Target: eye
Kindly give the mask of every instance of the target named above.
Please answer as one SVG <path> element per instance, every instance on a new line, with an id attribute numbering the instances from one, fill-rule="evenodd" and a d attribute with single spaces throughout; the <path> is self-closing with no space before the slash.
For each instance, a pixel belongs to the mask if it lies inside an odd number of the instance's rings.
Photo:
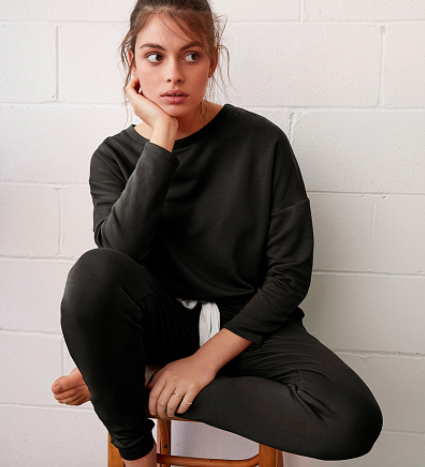
<path id="1" fill-rule="evenodd" d="M 154 56 L 161 56 L 161 55 L 157 53 L 152 53 L 154 54 L 150 54 L 145 57 L 149 59 L 149 57 Z M 159 63 L 154 61 L 153 61 L 152 63 Z M 150 59 L 149 61 L 151 61 Z"/>
<path id="2" fill-rule="evenodd" d="M 190 56 L 195 56 L 199 57 L 199 54 L 197 53 L 191 53 L 187 55 Z M 194 61 L 196 61 L 195 59 Z"/>
<path id="3" fill-rule="evenodd" d="M 159 56 L 162 57 L 162 55 L 158 53 L 147 54 L 146 58 L 153 63 L 159 63 L 158 61 L 154 61 L 149 59 L 151 57 L 155 57 Z M 187 55 L 187 57 L 191 56 L 195 56 L 198 58 L 195 60 L 187 60 L 190 62 L 195 62 L 199 60 L 200 54 L 195 52 Z"/>

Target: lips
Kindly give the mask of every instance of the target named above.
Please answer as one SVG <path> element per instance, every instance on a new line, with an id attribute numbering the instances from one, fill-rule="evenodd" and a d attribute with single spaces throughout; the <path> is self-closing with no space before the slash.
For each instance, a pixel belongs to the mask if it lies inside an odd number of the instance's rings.
<path id="1" fill-rule="evenodd" d="M 187 95 L 187 94 L 181 91 L 168 91 L 161 96 L 168 96 L 172 97 L 181 96 L 186 97 Z"/>
<path id="2" fill-rule="evenodd" d="M 184 103 L 188 96 L 177 96 L 163 95 L 162 98 L 164 100 L 168 103 L 172 105 L 175 105 Z"/>

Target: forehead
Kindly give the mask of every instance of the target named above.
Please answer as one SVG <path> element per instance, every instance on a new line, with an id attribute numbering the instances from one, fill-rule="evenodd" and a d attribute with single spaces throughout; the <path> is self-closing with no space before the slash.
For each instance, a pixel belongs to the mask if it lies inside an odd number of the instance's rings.
<path id="1" fill-rule="evenodd" d="M 136 43 L 136 48 L 139 48 L 142 44 L 149 43 L 154 43 L 162 45 L 166 49 L 173 49 L 177 50 L 188 43 L 192 42 L 192 38 L 185 33 L 173 20 L 165 15 L 161 19 L 156 15 L 152 15 L 148 20 L 144 28 L 137 34 Z M 164 26 L 163 22 L 167 23 Z"/>

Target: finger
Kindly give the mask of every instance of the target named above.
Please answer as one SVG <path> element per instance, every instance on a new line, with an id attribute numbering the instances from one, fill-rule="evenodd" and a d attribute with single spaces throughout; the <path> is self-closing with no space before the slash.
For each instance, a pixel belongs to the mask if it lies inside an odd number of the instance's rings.
<path id="1" fill-rule="evenodd" d="M 176 410 L 181 403 L 182 401 L 182 395 L 180 395 L 186 391 L 184 390 L 174 390 L 169 400 L 166 408 L 166 412 L 168 417 L 174 417 Z"/>
<path id="2" fill-rule="evenodd" d="M 164 388 L 157 402 L 157 406 L 158 414 L 161 418 L 167 417 L 167 408 L 168 404 L 174 405 L 175 399 L 177 399 L 177 405 L 178 405 L 180 398 L 173 396 L 175 384 L 169 382 Z M 173 411 L 174 414 L 174 408 Z"/>
<path id="3" fill-rule="evenodd" d="M 138 79 L 135 75 L 130 81 L 126 87 L 125 89 L 126 93 L 129 97 L 131 96 L 135 96 L 133 95 L 138 93 L 135 88 Z"/>
<path id="4" fill-rule="evenodd" d="M 185 413 L 191 406 L 192 404 L 187 403 L 190 402 L 194 403 L 193 402 L 196 397 L 198 393 L 197 393 L 193 391 L 188 391 L 184 396 L 184 398 L 182 398 L 181 403 L 177 410 L 176 409 L 176 413 L 181 414 Z"/>
<path id="5" fill-rule="evenodd" d="M 153 372 L 150 378 L 146 387 L 151 390 L 156 383 L 156 380 L 159 378 L 160 374 L 158 375 L 157 373 L 161 370 L 155 370 L 157 371 Z"/>
<path id="6" fill-rule="evenodd" d="M 138 81 L 138 77 L 135 75 L 133 75 L 129 82 L 127 86 L 128 87 L 132 85 L 134 85 L 135 82 Z"/>
<path id="7" fill-rule="evenodd" d="M 165 381 L 160 377 L 158 381 L 155 384 L 150 393 L 149 398 L 149 402 L 148 407 L 149 411 L 152 415 L 156 415 L 160 413 L 157 412 L 158 400 L 165 386 Z"/>
<path id="8" fill-rule="evenodd" d="M 137 76 L 133 76 L 126 87 L 126 90 L 135 90 L 140 86 L 139 79 Z"/>

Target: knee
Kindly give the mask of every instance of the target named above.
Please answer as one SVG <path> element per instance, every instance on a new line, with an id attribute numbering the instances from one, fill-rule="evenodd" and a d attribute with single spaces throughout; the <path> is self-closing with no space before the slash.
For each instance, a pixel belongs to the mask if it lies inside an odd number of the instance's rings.
<path id="1" fill-rule="evenodd" d="M 103 302 L 107 301 L 116 286 L 120 273 L 119 261 L 123 261 L 121 257 L 126 255 L 115 250 L 103 248 L 95 248 L 87 251 L 81 255 L 69 271 L 61 304 L 61 315 L 80 313 L 82 320 L 89 305 L 91 311 L 99 307 L 94 306 L 99 301 Z"/>
<path id="2" fill-rule="evenodd" d="M 138 267 L 134 260 L 125 254 L 119 251 L 107 248 L 96 248 L 87 251 L 80 256 L 68 273 L 66 289 L 65 294 L 85 293 L 96 294 L 98 291 L 104 294 L 113 289 L 113 286 L 123 280 L 123 277 L 131 275 L 134 267 Z"/>
<path id="3" fill-rule="evenodd" d="M 361 391 L 351 392 L 347 391 L 344 398 L 340 398 L 342 402 L 337 411 L 333 424 L 334 451 L 335 460 L 346 460 L 362 456 L 370 452 L 381 432 L 383 427 L 383 414 L 375 398 L 367 386 L 363 382 L 363 387 Z"/>
<path id="4" fill-rule="evenodd" d="M 124 254 L 112 249 L 104 248 L 96 248 L 87 251 L 81 255 L 69 271 L 68 277 L 68 281 L 91 282 L 95 283 L 102 279 L 106 278 L 110 273 L 115 271 L 121 258 Z"/>

